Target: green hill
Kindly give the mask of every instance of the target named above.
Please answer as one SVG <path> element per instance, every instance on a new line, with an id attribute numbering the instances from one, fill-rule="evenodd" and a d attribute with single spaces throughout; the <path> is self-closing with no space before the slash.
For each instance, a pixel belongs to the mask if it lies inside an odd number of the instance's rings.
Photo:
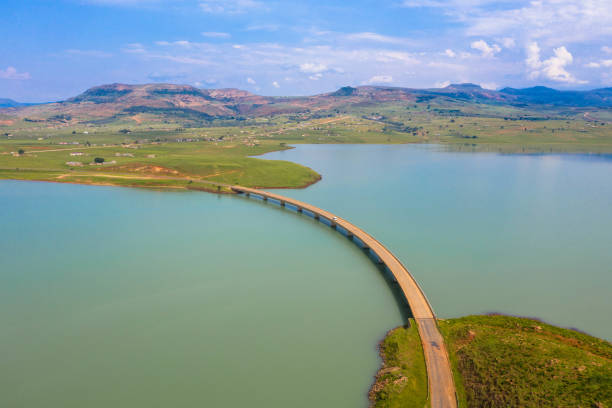
<path id="1" fill-rule="evenodd" d="M 490 316 L 471 316 L 440 321 L 439 326 L 446 340 L 454 372 L 460 407 L 505 407 L 574 407 L 593 408 L 612 407 L 612 343 L 572 330 L 559 328 L 533 319 L 494 315 Z M 423 358 L 414 327 L 402 328 L 392 330 L 381 344 L 381 354 L 384 360 L 384 365 L 370 394 L 375 407 L 399 407 L 424 406 L 422 387 L 426 387 L 424 365 L 415 356 Z"/>

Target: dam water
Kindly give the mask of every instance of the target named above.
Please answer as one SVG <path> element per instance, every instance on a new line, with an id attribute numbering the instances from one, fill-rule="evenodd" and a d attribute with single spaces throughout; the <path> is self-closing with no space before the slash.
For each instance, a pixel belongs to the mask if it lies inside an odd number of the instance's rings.
<path id="1" fill-rule="evenodd" d="M 346 238 L 313 219 L 267 204 L 239 197 L 190 192 L 161 192 L 119 188 L 0 180 L 0 406 L 36 407 L 144 407 L 157 406 L 344 407 L 367 406 L 367 391 L 379 363 L 376 346 L 387 330 L 403 323 L 403 309 L 393 296 L 392 288 L 366 255 Z M 605 156 L 572 155 L 512 156 L 444 152 L 434 146 L 356 146 L 304 145 L 292 150 L 268 154 L 263 158 L 291 160 L 310 166 L 323 175 L 322 181 L 304 190 L 283 190 L 279 192 L 337 213 L 372 234 L 398 256 L 418 280 L 441 318 L 494 311 L 538 317 L 555 324 L 574 327 L 608 339 L 612 338 L 611 302 L 612 228 L 612 160 Z"/>

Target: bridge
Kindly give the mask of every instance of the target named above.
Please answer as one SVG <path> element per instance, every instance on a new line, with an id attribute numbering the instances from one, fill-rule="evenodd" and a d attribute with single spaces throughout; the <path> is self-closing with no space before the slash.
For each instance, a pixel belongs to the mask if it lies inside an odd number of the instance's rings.
<path id="1" fill-rule="evenodd" d="M 279 195 L 256 189 L 237 186 L 231 186 L 232 191 L 248 196 L 255 195 L 265 201 L 272 200 L 279 203 L 283 207 L 289 205 L 294 207 L 300 213 L 309 212 L 316 220 L 323 220 L 335 229 L 343 229 L 349 238 L 360 241 L 363 248 L 371 251 L 377 261 L 390 271 L 399 285 L 415 319 L 421 340 L 425 358 L 428 380 L 428 391 L 431 408 L 457 408 L 457 403 L 455 389 L 448 355 L 443 338 L 438 328 L 435 314 L 423 291 L 410 273 L 394 255 L 378 241 L 367 233 L 351 223 L 327 211 L 303 202 Z"/>

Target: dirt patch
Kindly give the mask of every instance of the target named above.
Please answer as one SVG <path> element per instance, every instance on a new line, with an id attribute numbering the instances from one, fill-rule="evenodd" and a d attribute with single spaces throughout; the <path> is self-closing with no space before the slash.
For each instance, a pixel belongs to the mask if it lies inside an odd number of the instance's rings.
<path id="1" fill-rule="evenodd" d="M 119 170 L 124 171 L 135 172 L 141 174 L 162 175 L 177 176 L 181 174 L 179 171 L 169 168 L 161 166 L 155 165 L 144 164 L 136 163 L 131 163 L 121 166 L 116 166 L 111 169 L 115 170 Z"/>
<path id="2" fill-rule="evenodd" d="M 0 125 L 5 125 L 9 126 L 14 124 L 14 121 L 12 120 L 0 120 Z"/>

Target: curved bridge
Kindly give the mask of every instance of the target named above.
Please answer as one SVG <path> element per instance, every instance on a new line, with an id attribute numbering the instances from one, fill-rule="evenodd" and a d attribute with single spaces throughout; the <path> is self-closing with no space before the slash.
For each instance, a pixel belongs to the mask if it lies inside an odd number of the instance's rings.
<path id="1" fill-rule="evenodd" d="M 303 202 L 279 195 L 260 190 L 238 186 L 231 186 L 232 190 L 247 196 L 254 195 L 261 197 L 264 201 L 271 200 L 277 201 L 281 206 L 291 205 L 299 212 L 308 211 L 316 220 L 325 219 L 334 230 L 339 227 L 346 231 L 348 237 L 361 241 L 364 249 L 368 249 L 378 258 L 379 262 L 388 268 L 398 283 L 409 305 L 417 325 L 423 347 L 427 370 L 430 402 L 432 408 L 453 408 L 457 407 L 456 397 L 452 374 L 448 357 L 443 338 L 438 329 L 435 314 L 424 293 L 410 273 L 393 254 L 374 238 L 356 226 L 345 220 L 340 218 L 329 212 Z"/>

